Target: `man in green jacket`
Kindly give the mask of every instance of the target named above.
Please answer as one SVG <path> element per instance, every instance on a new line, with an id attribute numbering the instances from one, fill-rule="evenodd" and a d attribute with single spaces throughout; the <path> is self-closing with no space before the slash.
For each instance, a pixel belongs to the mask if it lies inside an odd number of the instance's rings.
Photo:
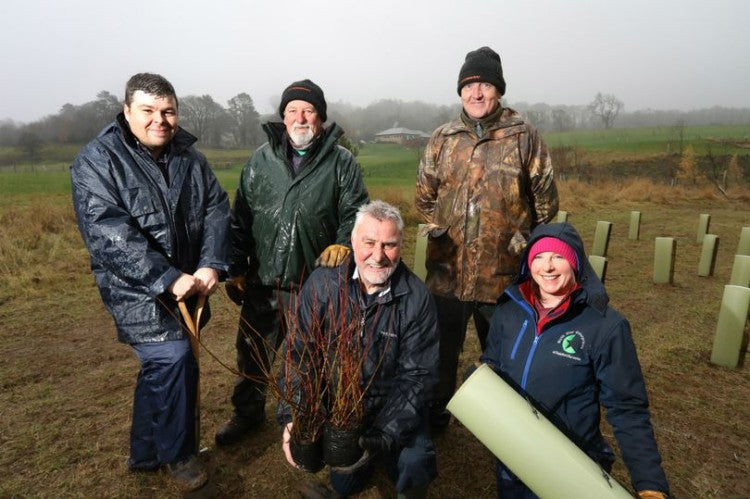
<path id="1" fill-rule="evenodd" d="M 531 230 L 537 225 L 551 220 L 558 211 L 558 198 L 550 156 L 540 134 L 517 111 L 502 107 L 500 102 L 506 88 L 499 55 L 489 47 L 482 47 L 468 53 L 459 73 L 457 89 L 464 109 L 458 118 L 441 126 L 433 132 L 419 166 L 416 190 L 416 207 L 430 229 L 426 260 L 426 283 L 436 300 L 440 333 L 440 377 L 432 414 L 432 426 L 438 429 L 448 424 L 451 415 L 444 410 L 455 389 L 458 358 L 465 338 L 468 319 L 473 316 L 480 343 L 484 350 L 489 324 L 496 300 L 520 266 L 520 258 Z"/>
<path id="2" fill-rule="evenodd" d="M 216 444 L 227 445 L 238 442 L 245 434 L 263 424 L 266 394 L 264 384 L 273 356 L 271 350 L 278 346 L 286 330 L 285 318 L 288 308 L 296 303 L 295 295 L 315 265 L 335 266 L 344 261 L 350 252 L 350 235 L 358 207 L 368 201 L 359 166 L 351 153 L 336 142 L 345 132 L 334 123 L 325 128 L 327 106 L 323 92 L 318 85 L 307 79 L 290 84 L 283 92 L 279 109 L 283 122 L 270 122 L 263 125 L 268 140 L 253 153 L 243 169 L 232 212 L 230 237 L 231 241 L 230 276 L 226 290 L 231 299 L 242 306 L 240 322 L 236 340 L 238 368 L 243 375 L 236 382 L 232 396 L 233 416 L 216 434 Z"/>

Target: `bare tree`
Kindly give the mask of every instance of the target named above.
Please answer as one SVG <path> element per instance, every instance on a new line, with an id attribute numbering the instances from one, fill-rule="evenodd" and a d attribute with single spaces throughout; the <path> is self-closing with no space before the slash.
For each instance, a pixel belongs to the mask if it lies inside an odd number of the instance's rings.
<path id="1" fill-rule="evenodd" d="M 236 145 L 242 147 L 255 146 L 260 144 L 263 140 L 263 136 L 261 127 L 259 114 L 255 108 L 252 98 L 246 93 L 240 93 L 232 98 L 227 102 L 228 106 L 228 111 L 233 119 L 233 133 Z"/>
<path id="2" fill-rule="evenodd" d="M 180 100 L 180 117 L 181 125 L 191 133 L 197 136 L 202 145 L 207 146 L 217 146 L 221 136 L 221 131 L 217 130 L 217 126 L 223 121 L 221 118 L 226 112 L 221 105 L 215 102 L 211 96 L 206 94 L 202 96 L 195 96 L 193 95 L 185 97 Z"/>
<path id="3" fill-rule="evenodd" d="M 574 121 L 570 114 L 566 110 L 562 108 L 558 107 L 558 108 L 553 109 L 551 114 L 552 120 L 552 126 L 556 131 L 561 132 L 572 130 L 574 127 Z"/>
<path id="4" fill-rule="evenodd" d="M 599 92 L 594 99 L 588 106 L 590 113 L 594 116 L 600 119 L 605 129 L 610 129 L 613 125 L 615 120 L 620 112 L 624 108 L 624 103 L 611 94 L 603 94 Z"/>

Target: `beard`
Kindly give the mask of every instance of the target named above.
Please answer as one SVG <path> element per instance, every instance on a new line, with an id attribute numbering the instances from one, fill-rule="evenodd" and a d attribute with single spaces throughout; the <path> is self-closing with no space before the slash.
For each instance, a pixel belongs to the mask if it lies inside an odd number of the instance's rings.
<path id="1" fill-rule="evenodd" d="M 314 138 L 314 133 L 310 125 L 295 125 L 292 131 L 289 135 L 291 141 L 294 147 L 300 149 L 304 149 L 308 147 L 312 142 Z"/>
<path id="2" fill-rule="evenodd" d="M 368 259 L 363 267 L 362 272 L 365 278 L 370 284 L 377 285 L 383 285 L 388 282 L 396 267 L 399 262 L 388 262 L 388 265 L 382 266 L 378 266 L 377 262 L 372 262 Z M 374 267 L 368 266 L 368 263 L 375 265 Z"/>

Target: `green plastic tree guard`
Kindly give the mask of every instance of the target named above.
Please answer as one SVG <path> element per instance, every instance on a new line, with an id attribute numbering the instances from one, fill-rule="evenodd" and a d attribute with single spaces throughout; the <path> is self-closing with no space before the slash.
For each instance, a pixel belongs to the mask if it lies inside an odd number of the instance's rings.
<path id="1" fill-rule="evenodd" d="M 672 284 L 674 272 L 674 263 L 676 252 L 676 242 L 674 238 L 668 237 L 655 237 L 654 273 L 653 279 L 656 284 Z"/>
<path id="2" fill-rule="evenodd" d="M 750 227 L 743 227 L 741 230 L 740 238 L 736 255 L 750 255 Z"/>
<path id="3" fill-rule="evenodd" d="M 568 213 L 569 212 L 560 210 L 557 215 L 557 222 L 560 223 L 564 223 L 568 222 Z"/>
<path id="4" fill-rule="evenodd" d="M 419 278 L 425 281 L 426 277 L 426 268 L 425 264 L 426 258 L 427 236 L 424 232 L 424 228 L 425 224 L 418 224 L 417 234 L 415 242 L 415 249 L 414 264 L 412 270 Z"/>
<path id="5" fill-rule="evenodd" d="M 705 235 L 708 233 L 710 222 L 710 214 L 700 214 L 699 219 L 696 242 L 698 243 L 702 243 Z"/>
<path id="6" fill-rule="evenodd" d="M 606 257 L 608 248 L 612 225 L 612 222 L 602 221 L 598 221 L 596 227 L 591 255 Z"/>
<path id="7" fill-rule="evenodd" d="M 711 363 L 730 368 L 736 368 L 739 362 L 740 351 L 750 303 L 750 288 L 741 286 L 725 285 L 711 357 Z"/>
<path id="8" fill-rule="evenodd" d="M 729 284 L 739 286 L 750 287 L 750 255 L 735 255 Z"/>
<path id="9" fill-rule="evenodd" d="M 715 265 L 718 251 L 719 241 L 719 236 L 712 234 L 706 234 L 703 240 L 702 250 L 699 262 L 698 275 L 702 277 L 712 276 L 714 273 Z"/>
<path id="10" fill-rule="evenodd" d="M 607 263 L 607 258 L 596 255 L 589 255 L 588 260 L 596 274 L 602 282 L 604 282 L 606 273 Z"/>
<path id="11" fill-rule="evenodd" d="M 640 228 L 641 216 L 641 212 L 637 211 L 631 211 L 629 231 L 629 240 L 639 240 Z"/>
<path id="12" fill-rule="evenodd" d="M 462 384 L 448 404 L 447 409 L 499 459 L 537 495 L 544 498 L 568 499 L 588 497 L 601 499 L 608 498 L 632 498 L 632 495 L 590 458 L 488 366 L 484 363 Z"/>

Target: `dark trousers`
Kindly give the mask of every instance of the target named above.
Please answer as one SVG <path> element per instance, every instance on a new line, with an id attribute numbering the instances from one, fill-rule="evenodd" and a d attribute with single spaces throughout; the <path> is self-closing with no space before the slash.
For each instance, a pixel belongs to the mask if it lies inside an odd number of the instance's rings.
<path id="1" fill-rule="evenodd" d="M 129 464 L 131 468 L 152 468 L 162 464 L 174 463 L 185 459 L 194 453 L 195 445 L 195 410 L 198 376 L 198 367 L 193 356 L 188 339 L 172 341 L 136 344 L 131 345 L 141 364 L 135 389 L 133 407 L 133 415 L 130 440 L 130 459 Z"/>
<path id="2" fill-rule="evenodd" d="M 263 419 L 266 399 L 266 385 L 275 353 L 286 333 L 286 313 L 292 300 L 296 303 L 296 295 L 287 291 L 279 291 L 269 287 L 248 290 L 241 311 L 241 315 L 236 340 L 238 370 L 251 378 L 242 376 L 238 378 L 233 389 L 232 402 L 236 415 L 246 420 L 259 421 Z"/>
<path id="3" fill-rule="evenodd" d="M 489 329 L 489 323 L 495 308 L 494 304 L 475 302 L 467 302 L 452 298 L 433 295 L 437 306 L 437 321 L 440 334 L 439 361 L 439 379 L 431 412 L 436 423 L 448 416 L 445 412 L 445 408 L 455 391 L 456 387 L 456 379 L 459 356 L 463 348 L 469 318 L 473 317 L 475 326 L 482 350 L 484 350 Z"/>
<path id="4" fill-rule="evenodd" d="M 425 487 L 437 476 L 437 465 L 435 449 L 429 434 L 425 420 L 416 434 L 408 444 L 385 456 L 378 460 L 373 460 L 366 466 L 354 473 L 348 474 L 342 474 L 331 471 L 330 476 L 331 485 L 339 494 L 350 495 L 359 492 L 365 488 L 377 462 L 382 462 L 389 477 L 393 481 L 396 491 L 400 493 L 414 488 Z"/>

